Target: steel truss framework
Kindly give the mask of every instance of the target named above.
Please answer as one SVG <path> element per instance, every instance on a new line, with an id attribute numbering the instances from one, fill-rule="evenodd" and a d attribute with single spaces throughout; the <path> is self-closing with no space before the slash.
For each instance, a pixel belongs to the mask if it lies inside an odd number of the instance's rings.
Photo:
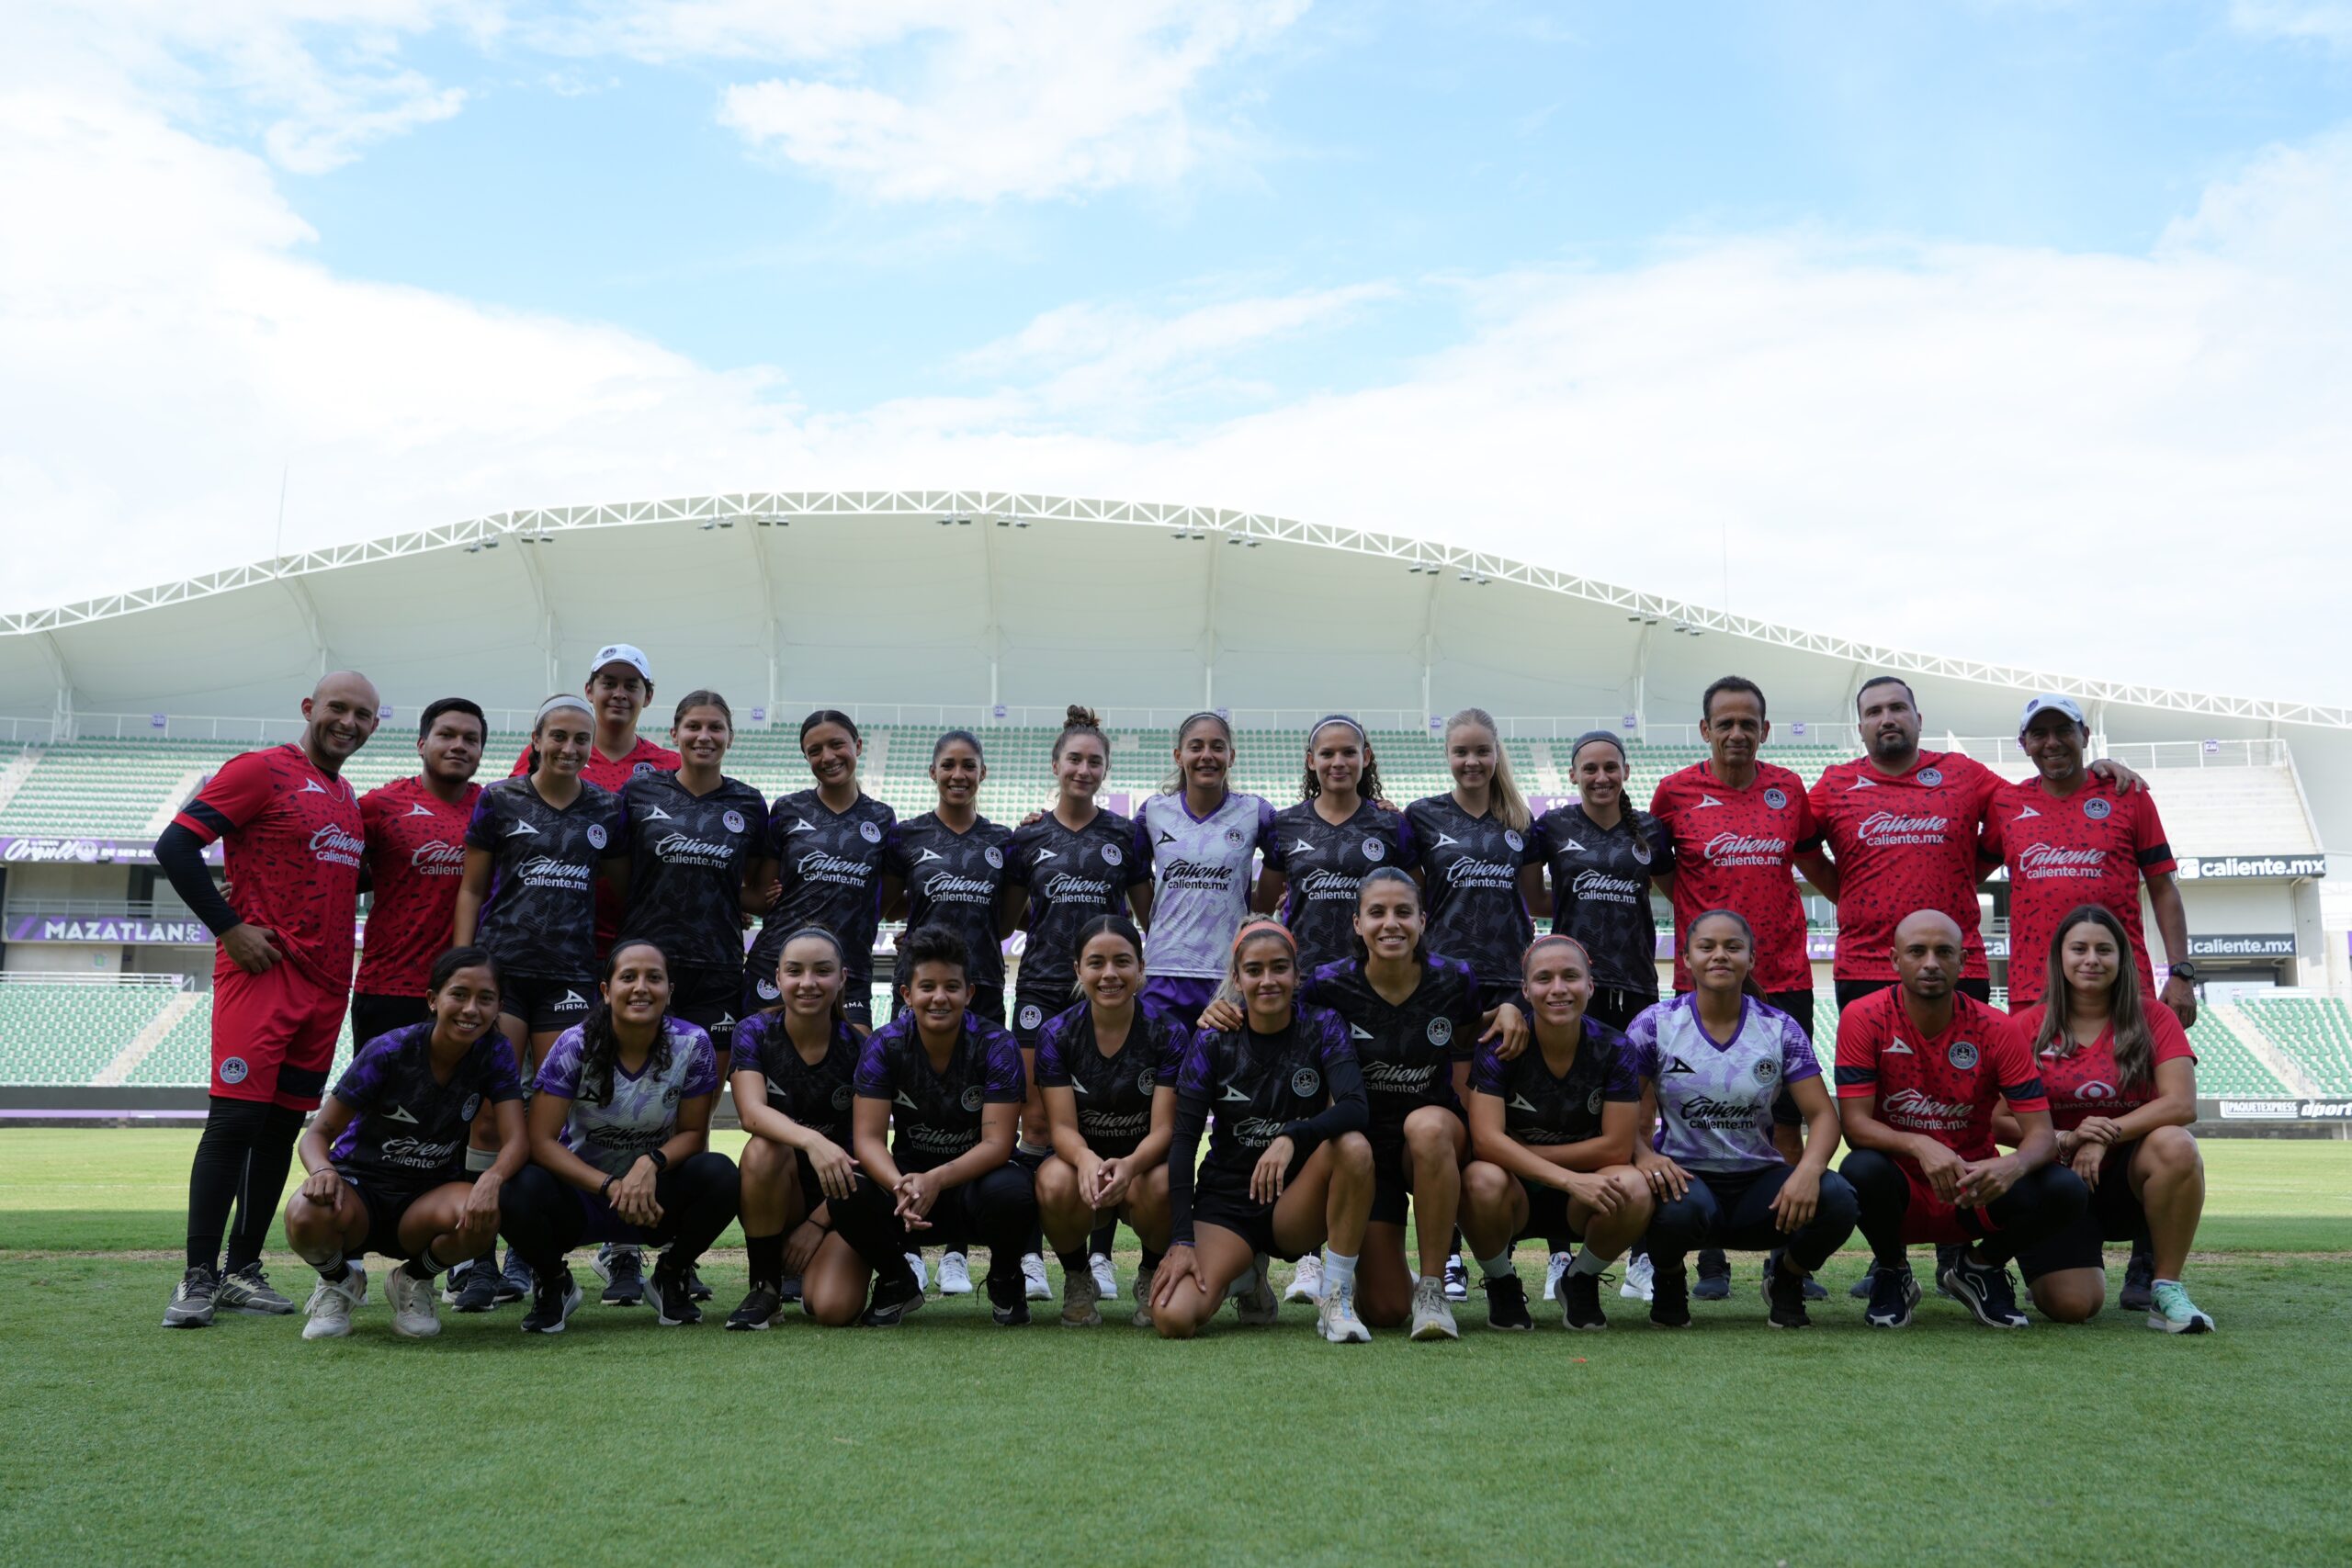
<path id="1" fill-rule="evenodd" d="M 795 519 L 897 516 L 961 519 L 1008 525 L 1065 521 L 1163 529 L 1195 538 L 1301 544 L 1402 562 L 1425 572 L 1516 583 L 1624 611 L 1627 615 L 1733 636 L 1858 665 L 1997 686 L 2061 692 L 2089 701 L 2251 721 L 2352 728 L 2352 708 L 2208 694 L 1919 653 L 1743 616 L 1496 555 L 1426 540 L 1222 508 L 986 491 L 828 491 L 735 492 L 664 500 L 511 511 L 227 570 L 74 604 L 0 615 L 0 635 L 34 636 L 316 573 L 442 550 L 541 544 L 571 531 L 663 524 L 787 525 Z"/>

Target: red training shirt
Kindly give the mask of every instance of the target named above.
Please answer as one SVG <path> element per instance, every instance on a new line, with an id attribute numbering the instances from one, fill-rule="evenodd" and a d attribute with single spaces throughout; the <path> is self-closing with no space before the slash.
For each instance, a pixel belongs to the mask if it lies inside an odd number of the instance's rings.
<path id="1" fill-rule="evenodd" d="M 285 958 L 315 983 L 339 992 L 350 985 L 358 871 L 365 845 L 357 795 L 346 780 L 320 769 L 299 744 L 287 744 L 240 754 L 225 763 L 174 818 L 204 842 L 223 840 L 232 908 L 241 921 L 269 930 Z M 216 953 L 216 976 L 237 968 L 223 950 Z"/>
<path id="2" fill-rule="evenodd" d="M 1673 985 L 1678 993 L 1693 989 L 1686 956 L 1688 927 L 1696 917 L 1713 908 L 1730 908 L 1744 917 L 1754 930 L 1757 945 L 1753 973 L 1758 985 L 1768 993 L 1813 989 L 1805 942 L 1805 920 L 1792 870 L 1794 855 L 1817 848 L 1820 841 L 1803 784 L 1793 771 L 1762 762 L 1747 789 L 1735 789 L 1717 779 L 1710 761 L 1702 761 L 1665 777 L 1655 792 L 1649 810 L 1672 836 L 1674 884 L 1672 902 L 1676 935 Z"/>
<path id="3" fill-rule="evenodd" d="M 1835 975 L 1838 980 L 1891 981 L 1897 976 L 1891 958 L 1894 930 L 1903 919 L 1925 908 L 1950 914 L 1963 932 L 1963 978 L 1986 978 L 1990 972 L 1983 941 L 1977 848 L 1988 803 L 2003 783 L 1991 770 L 1962 753 L 1921 752 L 1905 773 L 1889 777 L 1865 758 L 1832 765 L 1814 785 L 1807 798 L 1812 815 L 1836 863 L 1839 885 Z"/>
<path id="4" fill-rule="evenodd" d="M 2153 1037 L 2151 1076 L 2145 1082 L 2124 1084 L 2116 1067 L 2112 1022 L 2103 1031 L 2096 1042 L 2056 1055 L 2057 1040 L 2038 1056 L 2038 1066 L 2055 1127 L 2071 1131 L 2090 1116 L 2123 1117 L 2157 1099 L 2153 1067 L 2171 1060 L 2197 1060 L 2188 1034 L 2170 1008 L 2154 1004 L 2143 1010 Z M 2014 1014 L 2011 1022 L 2030 1050 L 2041 1029 L 2046 1009 L 2037 1004 Z"/>
<path id="5" fill-rule="evenodd" d="M 455 903 L 463 868 L 465 832 L 482 786 L 469 783 L 455 804 L 441 801 L 418 776 L 386 783 L 363 796 L 359 802 L 373 896 L 355 989 L 368 995 L 411 997 L 424 993 L 433 963 L 451 946 Z"/>
<path id="6" fill-rule="evenodd" d="M 617 794 L 631 777 L 640 772 L 678 770 L 683 766 L 680 754 L 639 736 L 632 749 L 620 760 L 608 759 L 592 741 L 591 753 L 580 774 L 582 780 Z M 595 880 L 594 949 L 600 960 L 618 936 L 623 908 L 608 885 L 599 877 Z M 527 744 L 517 759 L 510 776 L 520 776 L 529 771 L 530 748 Z"/>
<path id="7" fill-rule="evenodd" d="M 2005 1098 L 2013 1111 L 2030 1113 L 2050 1110 L 2027 1038 L 2007 1016 L 1965 994 L 1954 993 L 1951 1023 L 1939 1034 L 1925 1036 L 1908 1018 L 1900 985 L 1858 998 L 1840 1014 L 1836 1052 L 1837 1095 L 1841 1099 L 1875 1095 L 1877 1119 L 1898 1131 L 1930 1137 L 1969 1160 L 1988 1159 L 1997 1152 L 1991 1134 L 1994 1108 Z M 1899 1156 L 1898 1161 L 1916 1172 L 1916 1162 Z"/>
<path id="8" fill-rule="evenodd" d="M 2120 795 L 2108 781 L 2086 771 L 2082 786 L 2064 798 L 2046 793 L 2038 776 L 2003 785 L 1992 797 L 1983 843 L 1984 855 L 2007 864 L 2010 884 L 2009 1001 L 2014 1008 L 2036 1002 L 2044 993 L 2049 952 L 2064 916 L 2080 904 L 2098 904 L 2113 912 L 2127 931 L 2143 992 L 2154 997 L 2154 985 L 2141 912 L 2142 876 L 2168 874 L 2177 868 L 2151 794 L 2144 789 Z"/>

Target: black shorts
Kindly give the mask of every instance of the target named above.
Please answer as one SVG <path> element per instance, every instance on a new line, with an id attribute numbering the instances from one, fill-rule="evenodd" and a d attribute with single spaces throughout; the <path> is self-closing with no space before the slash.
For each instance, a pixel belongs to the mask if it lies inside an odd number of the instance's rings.
<path id="1" fill-rule="evenodd" d="M 1053 996 L 1033 992 L 1024 994 L 1016 992 L 1010 1027 L 1022 1049 L 1033 1052 L 1036 1048 L 1044 1023 L 1071 1005 L 1071 998 L 1063 995 L 1058 1000 Z"/>
<path id="2" fill-rule="evenodd" d="M 1253 1253 L 1263 1253 L 1295 1261 L 1302 1253 L 1283 1248 L 1275 1241 L 1273 1220 L 1274 1203 L 1257 1203 L 1249 1194 L 1247 1172 L 1234 1179 L 1205 1172 L 1193 1193 L 1192 1216 L 1195 1225 L 1214 1224 L 1240 1235 Z M 1285 1189 L 1296 1178 L 1307 1156 L 1295 1158 L 1285 1176 Z"/>
<path id="3" fill-rule="evenodd" d="M 729 1052 L 742 991 L 741 968 L 680 964 L 672 970 L 671 1014 L 704 1029 L 718 1052 Z"/>
<path id="4" fill-rule="evenodd" d="M 2142 1203 L 2131 1189 L 2130 1165 L 2141 1144 L 2136 1140 L 2110 1147 L 2102 1163 L 2098 1183 L 2090 1191 L 2088 1204 L 2075 1224 L 2019 1253 L 2016 1259 L 2023 1278 L 2030 1283 L 2047 1273 L 2073 1269 L 2104 1269 L 2104 1242 L 2139 1242 L 2147 1235 L 2147 1221 Z"/>
<path id="5" fill-rule="evenodd" d="M 1520 1000 L 1521 982 L 1515 978 L 1497 981 L 1478 980 L 1476 987 L 1477 1005 L 1482 1014 L 1491 1011 L 1504 1003 L 1518 1005 L 1524 1010 L 1525 1004 Z"/>
<path id="6" fill-rule="evenodd" d="M 386 1185 L 380 1179 L 337 1167 L 338 1172 L 360 1199 L 368 1213 L 368 1233 L 356 1247 L 345 1247 L 346 1258 L 356 1258 L 369 1253 L 405 1261 L 416 1255 L 400 1243 L 399 1231 L 406 1213 L 420 1197 L 447 1183 L 429 1181 L 422 1185 Z"/>
<path id="7" fill-rule="evenodd" d="M 431 1008 L 424 996 L 392 996 L 355 993 L 351 999 L 349 1014 L 355 1046 L 365 1045 L 381 1035 L 432 1020 Z"/>
<path id="8" fill-rule="evenodd" d="M 594 979 L 531 975 L 509 970 L 503 972 L 500 1006 L 502 1015 L 522 1020 L 532 1035 L 559 1032 L 583 1021 L 597 995 L 598 987 Z"/>
<path id="9" fill-rule="evenodd" d="M 1623 1032 L 1641 1012 L 1657 1004 L 1659 998 L 1656 991 L 1645 992 L 1617 987 L 1597 987 L 1585 1010 L 1585 1016 Z"/>
<path id="10" fill-rule="evenodd" d="M 1582 1232 L 1571 1223 L 1568 1213 L 1570 1199 L 1568 1194 L 1557 1189 L 1527 1181 L 1521 1178 L 1521 1184 L 1528 1202 L 1528 1218 L 1515 1235 L 1513 1240 L 1534 1239 L 1583 1241 Z"/>
<path id="11" fill-rule="evenodd" d="M 1412 1190 L 1412 1167 L 1399 1128 L 1381 1130 L 1371 1138 L 1374 1170 L 1374 1193 L 1368 1220 L 1372 1223 L 1402 1225 L 1406 1223 L 1408 1199 Z M 1470 1157 L 1465 1135 L 1463 1158 L 1464 1162 Z"/>

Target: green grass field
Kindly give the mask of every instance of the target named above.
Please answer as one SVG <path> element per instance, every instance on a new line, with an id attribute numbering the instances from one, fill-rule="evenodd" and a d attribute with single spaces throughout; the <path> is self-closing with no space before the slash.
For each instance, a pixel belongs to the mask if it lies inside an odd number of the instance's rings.
<path id="1" fill-rule="evenodd" d="M 1906 1332 L 1868 1333 L 1842 1291 L 1864 1265 L 1851 1251 L 1824 1270 L 1836 1295 L 1802 1336 L 1766 1327 L 1752 1258 L 1734 1258 L 1739 1292 L 1678 1335 L 1653 1330 L 1629 1301 L 1604 1334 L 1491 1335 L 1474 1294 L 1458 1345 L 1323 1346 L 1297 1306 L 1272 1330 L 1218 1329 L 1187 1346 L 1131 1328 L 999 1330 L 973 1300 L 934 1303 L 902 1331 L 658 1329 L 648 1314 L 586 1307 L 561 1338 L 525 1339 L 516 1309 L 459 1318 L 426 1344 L 390 1337 L 379 1261 L 352 1339 L 304 1344 L 297 1319 L 227 1318 L 209 1332 L 166 1333 L 156 1325 L 177 1265 L 188 1132 L 12 1130 L 0 1145 L 0 1560 L 131 1562 L 1002 1562 L 1051 1558 L 1077 1563 L 1386 1561 L 1629 1562 L 2304 1562 L 2352 1561 L 2343 1420 L 2352 1392 L 2352 1144 L 2222 1142 L 2207 1145 L 2213 1199 L 2189 1280 L 2221 1331 L 2176 1340 L 2111 1309 L 2098 1325 L 1996 1335 L 1932 1297 Z M 739 1251 L 706 1264 L 722 1316 L 744 1286 Z M 308 1270 L 273 1253 L 277 1282 L 300 1300 Z"/>

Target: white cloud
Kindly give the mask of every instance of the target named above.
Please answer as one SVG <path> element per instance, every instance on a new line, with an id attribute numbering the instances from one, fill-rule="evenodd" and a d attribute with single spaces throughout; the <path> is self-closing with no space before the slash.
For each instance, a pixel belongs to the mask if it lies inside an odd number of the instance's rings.
<path id="1" fill-rule="evenodd" d="M 2352 50 L 2352 5 L 2344 0 L 2234 0 L 2231 7 L 2231 22 L 2239 29 L 2259 37 L 2278 38 L 2319 42 L 2338 50 Z"/>

